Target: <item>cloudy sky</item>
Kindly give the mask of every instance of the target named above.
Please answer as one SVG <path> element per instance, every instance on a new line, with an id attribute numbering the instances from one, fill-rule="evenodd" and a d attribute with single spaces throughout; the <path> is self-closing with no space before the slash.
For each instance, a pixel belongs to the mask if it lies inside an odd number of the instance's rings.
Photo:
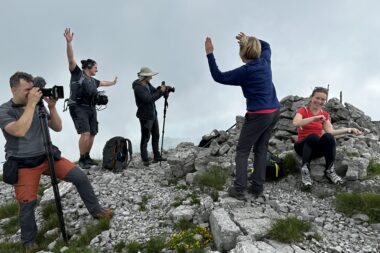
<path id="1" fill-rule="evenodd" d="M 136 145 L 139 141 L 140 134 L 133 92 L 131 85 L 141 66 L 147 66 L 160 73 L 151 82 L 158 86 L 162 80 L 176 88 L 176 92 L 170 95 L 165 132 L 166 137 L 198 141 L 201 136 L 215 128 L 226 129 L 234 123 L 235 116 L 245 114 L 245 103 L 240 88 L 224 86 L 214 82 L 210 76 L 204 50 L 204 38 L 209 35 L 214 41 L 216 59 L 221 70 L 229 70 L 241 65 L 235 35 L 241 31 L 267 41 L 271 44 L 273 79 L 279 99 L 291 94 L 307 97 L 314 86 L 330 86 L 330 96 L 339 97 L 339 91 L 343 91 L 343 100 L 352 104 L 362 110 L 374 120 L 380 120 L 379 102 L 380 94 L 380 25 L 378 14 L 380 3 L 374 0 L 359 1 L 353 0 L 332 1 L 290 0 L 265 1 L 249 0 L 224 1 L 220 0 L 163 0 L 157 1 L 139 0 L 134 1 L 126 0 L 96 1 L 2 0 L 0 11 L 0 27 L 1 33 L 0 62 L 1 104 L 10 98 L 9 77 L 18 70 L 45 77 L 49 85 L 64 85 L 66 97 L 69 93 L 69 74 L 66 53 L 66 44 L 63 34 L 65 27 L 71 27 L 74 32 L 74 52 L 77 62 L 85 58 L 92 58 L 98 61 L 98 80 L 111 80 L 117 75 L 119 81 L 116 86 L 105 88 L 110 101 L 107 109 L 99 112 L 100 131 L 95 141 L 93 156 L 100 158 L 105 141 L 116 135 L 128 136 Z M 74 160 L 78 159 L 78 136 L 68 112 L 62 112 L 63 101 L 57 105 L 63 119 L 63 132 L 52 135 L 53 142 L 58 145 L 66 156 Z M 157 106 L 162 127 L 163 100 L 158 100 Z M 0 136 L 0 145 L 5 145 L 5 139 Z M 4 154 L 1 148 L 0 156 L 3 161 Z"/>

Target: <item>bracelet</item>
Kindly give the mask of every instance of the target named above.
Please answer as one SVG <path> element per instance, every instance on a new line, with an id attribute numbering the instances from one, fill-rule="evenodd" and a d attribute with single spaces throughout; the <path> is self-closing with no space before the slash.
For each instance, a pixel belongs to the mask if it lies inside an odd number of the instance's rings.
<path id="1" fill-rule="evenodd" d="M 351 128 L 347 128 L 347 133 L 351 133 L 352 131 L 352 129 Z"/>

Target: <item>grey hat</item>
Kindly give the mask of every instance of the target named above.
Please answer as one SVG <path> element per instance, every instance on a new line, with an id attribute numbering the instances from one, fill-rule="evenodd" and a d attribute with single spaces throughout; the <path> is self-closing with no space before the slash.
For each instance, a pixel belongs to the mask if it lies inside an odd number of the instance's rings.
<path id="1" fill-rule="evenodd" d="M 158 72 L 153 72 L 150 68 L 146 67 L 143 67 L 139 70 L 141 71 L 137 73 L 138 77 L 141 79 L 145 78 L 146 77 L 153 76 L 158 74 Z"/>

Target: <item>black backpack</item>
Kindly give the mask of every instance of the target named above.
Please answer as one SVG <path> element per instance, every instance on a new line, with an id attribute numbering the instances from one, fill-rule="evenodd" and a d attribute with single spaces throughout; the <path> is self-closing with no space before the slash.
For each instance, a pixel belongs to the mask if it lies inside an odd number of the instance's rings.
<path id="1" fill-rule="evenodd" d="M 280 158 L 269 151 L 267 152 L 266 169 L 266 180 L 269 181 L 273 180 L 277 180 L 285 176 L 285 171 Z"/>
<path id="2" fill-rule="evenodd" d="M 127 168 L 132 159 L 132 145 L 129 139 L 122 137 L 118 136 L 112 138 L 106 142 L 103 151 L 103 168 L 114 172 L 118 172 Z"/>

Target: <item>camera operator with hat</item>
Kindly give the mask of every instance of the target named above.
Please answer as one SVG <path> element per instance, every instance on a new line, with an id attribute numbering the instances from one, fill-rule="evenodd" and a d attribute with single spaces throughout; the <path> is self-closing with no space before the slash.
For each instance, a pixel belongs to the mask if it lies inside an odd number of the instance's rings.
<path id="1" fill-rule="evenodd" d="M 115 85 L 117 81 L 117 77 L 112 81 L 100 81 L 94 78 L 97 72 L 97 62 L 91 59 L 82 60 L 82 69 L 79 68 L 74 58 L 72 43 L 74 33 L 70 31 L 70 28 L 66 28 L 64 33 L 67 43 L 67 54 L 69 65 L 69 69 L 71 73 L 70 88 L 69 110 L 78 134 L 80 134 L 79 145 L 80 158 L 79 159 L 79 165 L 85 169 L 98 164 L 89 156 L 94 140 L 95 136 L 98 132 L 98 126 L 96 106 L 96 98 L 98 94 L 97 88 L 101 86 L 110 86 Z"/>
<path id="2" fill-rule="evenodd" d="M 140 119 L 141 132 L 141 136 L 140 149 L 142 161 L 145 166 L 149 166 L 150 163 L 148 158 L 147 145 L 149 141 L 151 134 L 152 136 L 152 148 L 154 156 L 154 162 L 165 161 L 167 160 L 161 156 L 159 150 L 159 127 L 155 102 L 157 100 L 163 96 L 168 95 L 171 89 L 171 87 L 163 84 L 156 89 L 152 86 L 150 82 L 153 76 L 159 74 L 146 67 L 142 67 L 139 73 L 137 73 L 138 79 L 133 82 L 133 86 L 136 104 L 138 108 L 136 115 Z"/>
<path id="3" fill-rule="evenodd" d="M 45 146 L 43 140 L 43 131 L 40 122 L 38 105 L 43 95 L 39 87 L 33 87 L 33 78 L 30 74 L 22 72 L 17 72 L 10 77 L 10 85 L 13 95 L 12 99 L 0 106 L 0 127 L 6 140 L 5 148 L 6 158 L 3 169 L 3 181 L 13 185 L 16 197 L 20 205 L 19 212 L 19 222 L 21 230 L 21 238 L 27 253 L 38 247 L 35 242 L 37 238 L 37 228 L 34 211 L 37 203 L 37 191 L 41 175 L 42 174 L 46 175 L 50 174 Z M 84 172 L 73 163 L 61 156 L 58 149 L 54 156 L 54 162 L 56 175 L 59 179 L 73 183 L 77 189 L 86 207 L 92 216 L 96 218 L 111 218 L 112 211 L 101 207 L 90 183 Z M 42 110 L 49 111 L 48 118 L 48 127 L 57 132 L 61 131 L 62 127 L 61 119 L 56 109 L 56 100 L 44 96 L 48 109 L 42 106 Z"/>

